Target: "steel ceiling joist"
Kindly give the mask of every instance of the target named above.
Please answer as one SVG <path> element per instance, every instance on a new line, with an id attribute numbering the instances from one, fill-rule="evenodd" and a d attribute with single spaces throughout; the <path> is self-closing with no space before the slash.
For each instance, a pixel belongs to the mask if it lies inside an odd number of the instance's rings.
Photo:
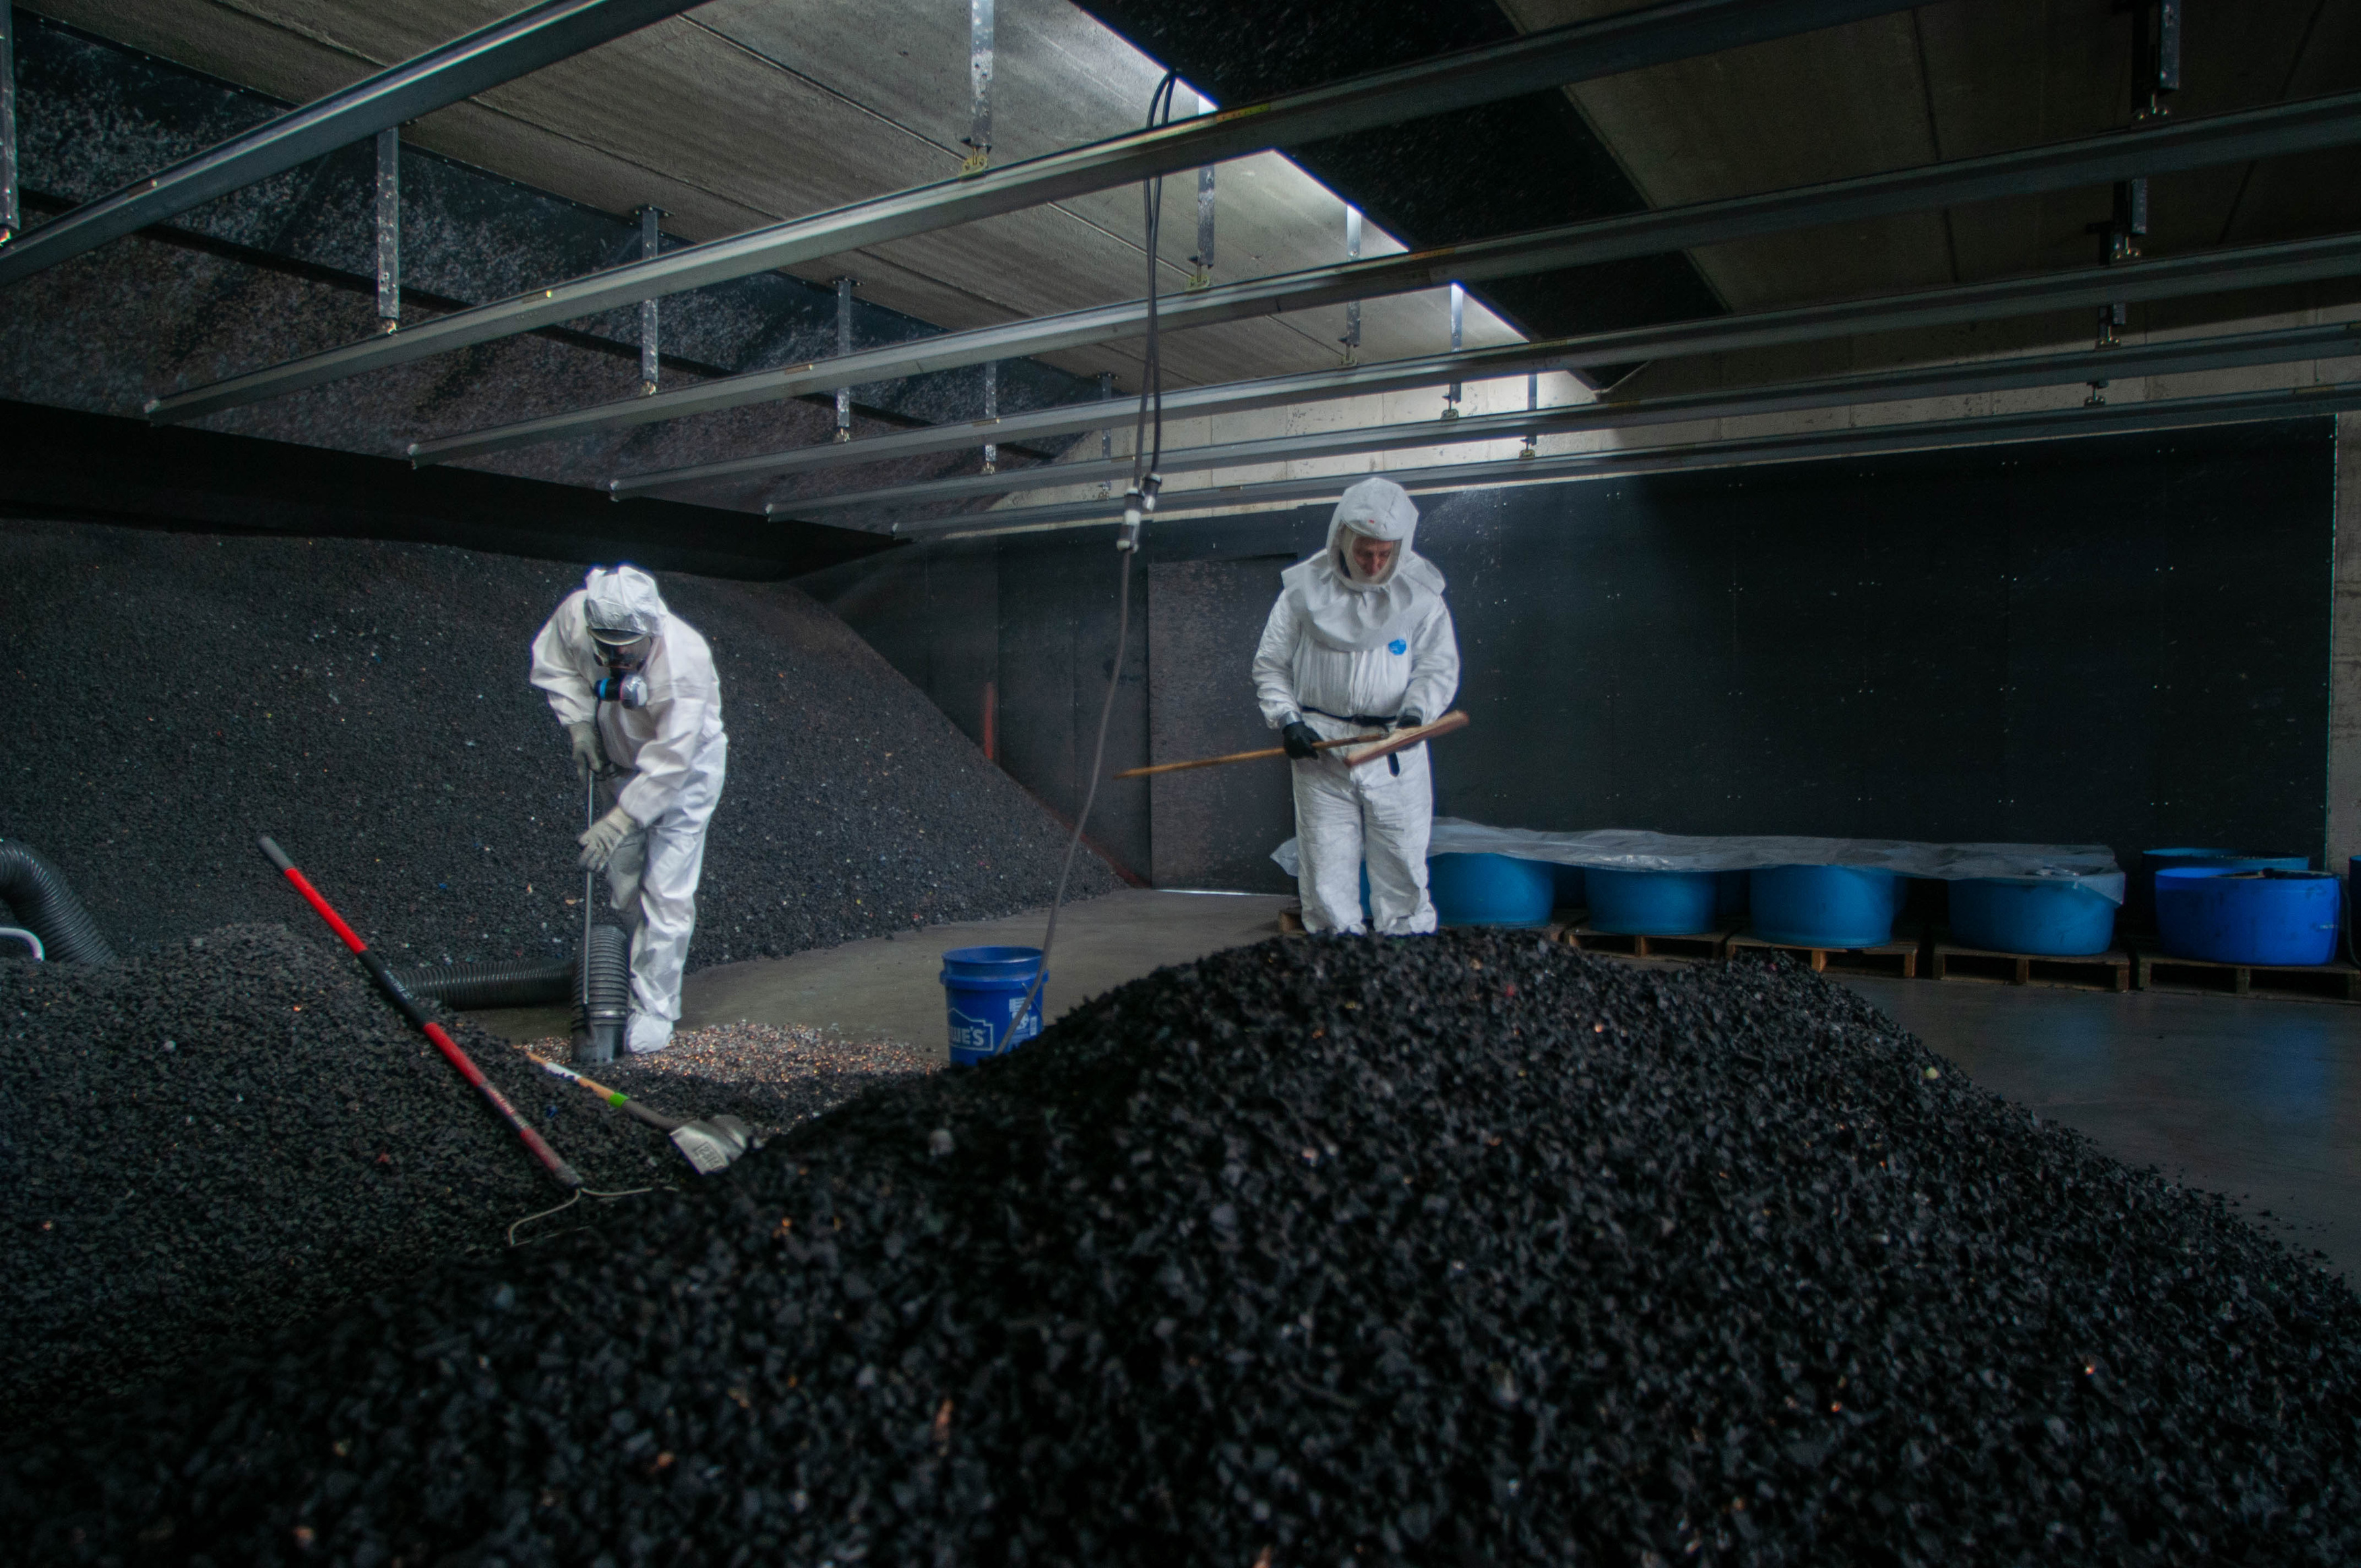
<path id="1" fill-rule="evenodd" d="M 1908 0 L 1668 0 L 1657 5 L 1532 34 L 950 179 L 696 246 L 423 323 L 390 336 L 369 339 L 154 400 L 147 411 L 159 422 L 178 422 L 637 302 L 1202 165 L 1705 54 L 1909 8 Z"/>
<path id="2" fill-rule="evenodd" d="M 0 246 L 1 287 L 148 225 L 162 222 L 198 205 L 693 7 L 704 0 L 547 0 L 252 129 L 103 198 L 91 201 Z"/>
<path id="3" fill-rule="evenodd" d="M 2113 299 L 2154 300 L 2235 287 L 2266 287 L 2361 272 L 2361 235 L 2347 235 L 2007 279 L 1899 295 L 1625 329 L 1568 338 L 1367 364 L 1165 392 L 1167 420 L 1241 412 L 1300 402 L 1331 400 L 1502 376 L 1767 347 L 1841 335 L 1924 328 L 2093 305 Z M 987 429 L 1002 444 L 1047 439 L 1099 428 L 1104 418 L 1099 404 L 1075 404 L 1005 416 L 990 426 L 971 422 L 625 476 L 609 487 L 619 497 L 644 494 L 709 480 L 787 476 L 851 464 L 891 461 L 976 445 Z"/>
<path id="4" fill-rule="evenodd" d="M 2361 355 L 2361 322 L 2093 350 L 2090 348 L 1627 400 L 1317 432 L 1163 452 L 1158 469 L 1166 475 L 1395 450 L 1589 432 L 2081 383 L 2092 378 L 2182 374 Z M 1057 488 L 1129 477 L 1130 458 L 1040 466 L 1014 474 L 975 475 L 773 505 L 770 515 L 808 519 L 837 512 L 952 502 L 1013 490 Z"/>
<path id="5" fill-rule="evenodd" d="M 1537 481 L 1581 479 L 2048 440 L 2302 417 L 2361 408 L 2361 380 L 2267 390 L 1810 432 L 1711 442 L 1384 471 L 1382 477 L 1413 492 L 1436 492 Z M 977 536 L 1061 526 L 1086 526 L 1120 521 L 1121 497 L 1006 509 L 902 527 L 895 532 L 909 537 Z M 1343 474 L 1334 477 L 1165 492 L 1158 501 L 1158 518 L 1250 506 L 1330 499 L 1367 474 Z"/>
<path id="6" fill-rule="evenodd" d="M 1159 330 L 1171 331 L 1376 297 L 1675 251 L 1796 229 L 2105 183 L 2135 172 L 2162 172 L 2307 151 L 2361 141 L 2361 93 L 2350 93 L 1759 194 L 1686 204 L 1208 288 L 1158 301 Z M 634 399 L 412 444 L 408 454 L 418 463 L 451 461 L 600 430 L 711 412 L 822 389 L 1128 339 L 1145 331 L 1148 302 L 1138 300 L 880 347 L 840 360 L 820 360 L 714 379 L 652 398 Z"/>

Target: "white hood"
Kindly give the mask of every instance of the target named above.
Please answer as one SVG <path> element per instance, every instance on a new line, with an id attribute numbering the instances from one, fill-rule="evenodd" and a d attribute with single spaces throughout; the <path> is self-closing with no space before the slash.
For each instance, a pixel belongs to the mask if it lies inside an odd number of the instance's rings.
<path id="1" fill-rule="evenodd" d="M 1347 488 L 1333 514 L 1323 551 L 1285 570 L 1281 579 L 1318 641 L 1341 651 L 1369 652 L 1411 633 L 1444 591 L 1443 574 L 1412 548 L 1419 513 L 1405 491 L 1392 482 L 1372 477 Z M 1347 553 L 1351 532 L 1399 544 L 1395 559 L 1382 575 L 1371 579 L 1357 578 Z"/>
<path id="2" fill-rule="evenodd" d="M 594 567 L 585 578 L 585 617 L 589 627 L 607 631 L 631 631 L 652 636 L 660 632 L 667 609 L 652 576 L 634 566 L 623 565 L 611 569 Z"/>

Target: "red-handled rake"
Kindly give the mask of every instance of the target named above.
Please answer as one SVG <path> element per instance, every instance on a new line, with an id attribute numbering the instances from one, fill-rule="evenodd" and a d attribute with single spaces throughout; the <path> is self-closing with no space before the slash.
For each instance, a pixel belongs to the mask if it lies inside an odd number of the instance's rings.
<path id="1" fill-rule="evenodd" d="M 554 1178 L 568 1190 L 579 1190 L 584 1183 L 577 1172 L 512 1106 L 440 1025 L 429 1018 L 420 1004 L 291 861 L 272 838 L 265 834 L 258 839 L 264 853 L 357 959 L 381 992 L 433 1044 L 469 1084 L 478 1091 Z"/>

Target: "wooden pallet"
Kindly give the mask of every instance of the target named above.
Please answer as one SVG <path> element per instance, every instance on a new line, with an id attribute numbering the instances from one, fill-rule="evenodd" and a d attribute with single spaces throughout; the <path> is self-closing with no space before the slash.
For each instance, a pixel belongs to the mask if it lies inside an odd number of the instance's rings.
<path id="1" fill-rule="evenodd" d="M 2133 953 L 2135 982 L 2140 989 L 2197 990 L 2238 995 L 2258 994 L 2305 996 L 2348 1002 L 2361 1001 L 2361 969 L 2341 960 L 2320 966 L 2282 966 L 2240 965 L 2173 957 L 2143 947 Z"/>
<path id="2" fill-rule="evenodd" d="M 1860 948 L 1830 948 L 1774 942 L 1748 932 L 1731 936 L 1726 943 L 1725 955 L 1733 958 L 1742 951 L 1778 951 L 1807 956 L 1810 966 L 1816 972 L 1835 971 L 1887 975 L 1916 979 L 1921 943 L 1916 937 L 1896 939 L 1875 947 Z"/>
<path id="3" fill-rule="evenodd" d="M 2067 957 L 2026 954 L 1972 948 L 1949 942 L 1947 933 L 1938 933 L 1931 944 L 1930 975 L 1935 980 L 1968 980 L 2023 985 L 2040 984 L 2121 992 L 2131 989 L 2133 959 L 2129 952 L 2116 948 L 2096 955 Z"/>
<path id="4" fill-rule="evenodd" d="M 1726 946 L 1733 932 L 1727 927 L 1705 933 L 1674 936 L 1651 936 L 1601 931 L 1589 927 L 1586 920 L 1565 925 L 1559 938 L 1579 950 L 1619 956 L 1647 958 L 1675 958 L 1715 962 L 1726 957 Z"/>

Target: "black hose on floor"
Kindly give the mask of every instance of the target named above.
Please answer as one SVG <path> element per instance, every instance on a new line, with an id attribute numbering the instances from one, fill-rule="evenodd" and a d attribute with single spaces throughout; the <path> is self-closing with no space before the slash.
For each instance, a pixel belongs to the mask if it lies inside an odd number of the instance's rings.
<path id="1" fill-rule="evenodd" d="M 108 965 L 116 963 L 118 958 L 61 875 L 43 857 L 21 842 L 0 840 L 0 899 L 14 912 L 16 921 L 39 938 L 49 960 Z"/>
<path id="2" fill-rule="evenodd" d="M 457 1011 L 558 1004 L 570 1000 L 577 969 L 572 957 L 551 959 L 527 959 L 434 966 L 394 967 L 391 971 L 403 988 L 418 998 L 434 1001 Z"/>

